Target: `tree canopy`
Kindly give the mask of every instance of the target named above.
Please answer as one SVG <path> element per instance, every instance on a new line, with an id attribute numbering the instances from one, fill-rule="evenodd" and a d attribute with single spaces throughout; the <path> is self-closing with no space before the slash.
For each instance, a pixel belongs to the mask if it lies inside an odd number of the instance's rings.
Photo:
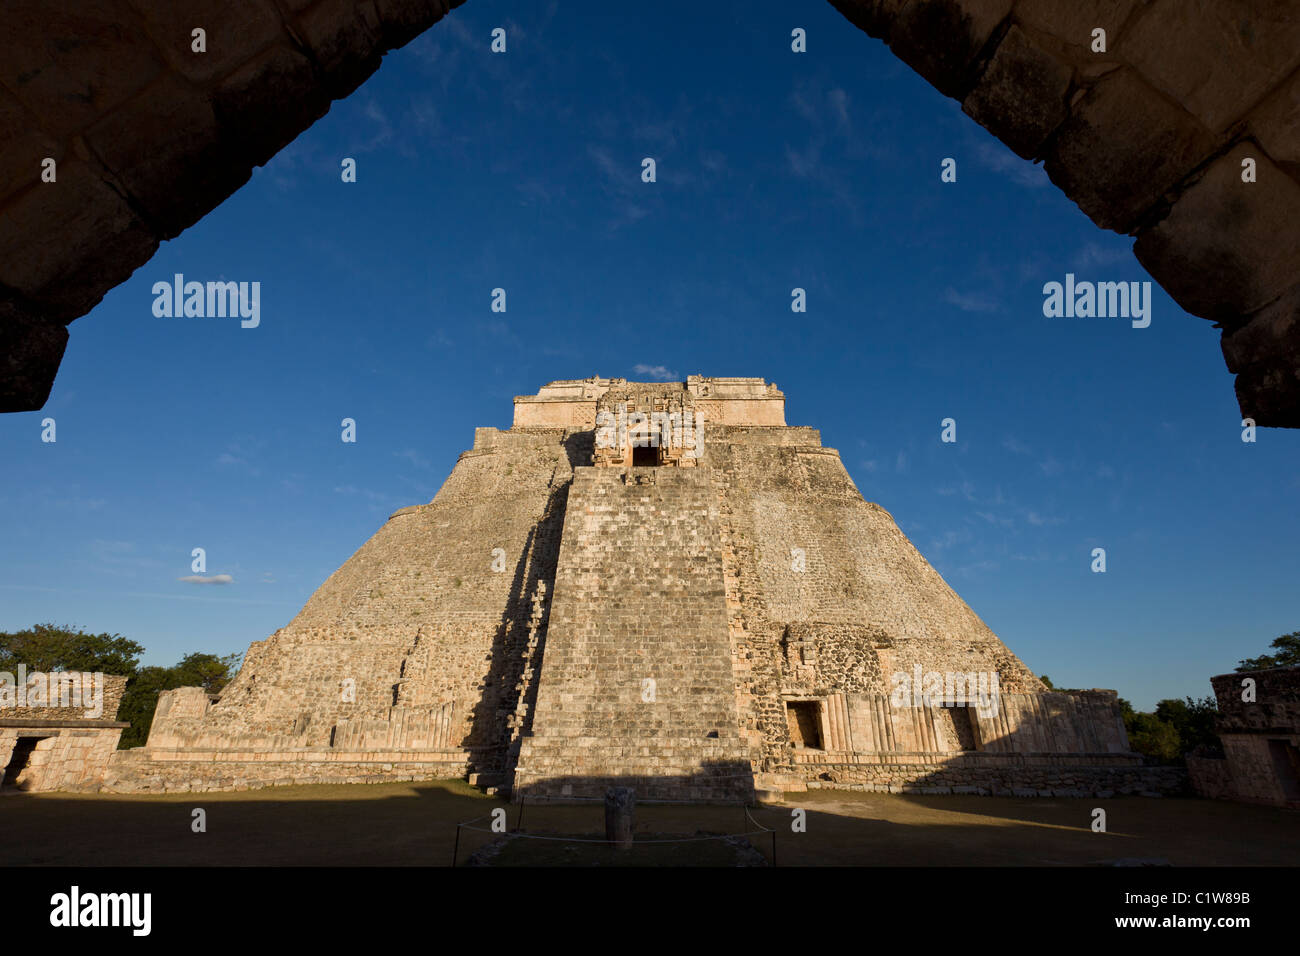
<path id="1" fill-rule="evenodd" d="M 76 627 L 44 623 L 16 632 L 0 632 L 0 670 L 16 674 L 19 663 L 29 672 L 82 671 L 127 676 L 128 680 L 118 712 L 118 719 L 132 724 L 122 735 L 119 748 L 142 746 L 146 741 L 160 691 L 197 685 L 212 693 L 219 692 L 238 672 L 241 655 L 234 654 L 223 657 L 201 652 L 189 653 L 171 667 L 139 666 L 139 656 L 145 651 L 141 645 L 119 634 L 95 634 Z"/>

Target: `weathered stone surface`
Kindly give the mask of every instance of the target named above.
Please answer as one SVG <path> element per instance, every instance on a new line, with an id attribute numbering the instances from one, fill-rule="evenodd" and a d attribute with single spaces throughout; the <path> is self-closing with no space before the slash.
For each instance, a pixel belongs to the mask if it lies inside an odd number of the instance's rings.
<path id="1" fill-rule="evenodd" d="M 53 137 L 60 138 L 80 130 L 158 77 L 164 66 L 125 4 L 116 0 L 81 0 L 74 4 L 53 4 L 39 0 L 7 0 L 3 9 L 4 29 L 0 31 L 0 60 L 10 89 Z"/>
<path id="2" fill-rule="evenodd" d="M 1013 0 L 912 0 L 898 15 L 890 33 L 890 46 L 894 53 L 946 95 L 959 97 L 971 84 L 971 67 L 986 42 L 1011 11 Z"/>
<path id="3" fill-rule="evenodd" d="M 1194 185 L 1185 190 L 1164 220 L 1141 232 L 1133 249 L 1138 259 L 1153 275 L 1164 276 L 1163 285 L 1180 306 L 1195 315 L 1231 323 L 1274 300 L 1300 277 L 1300 186 L 1279 170 L 1252 144 L 1240 144 L 1214 162 Z M 1256 160 L 1257 182 L 1242 182 L 1243 162 L 1248 158 Z"/>
<path id="4" fill-rule="evenodd" d="M 283 31 L 282 20 L 272 0 L 188 0 L 184 3 L 166 3 L 149 0 L 129 0 L 145 24 L 153 41 L 175 71 L 192 82 L 201 85 L 229 73 L 248 61 L 249 57 L 276 41 Z M 206 53 L 193 52 L 192 30 L 202 28 L 206 33 Z"/>
<path id="5" fill-rule="evenodd" d="M 1045 164 L 1049 176 L 1098 226 L 1131 233 L 1141 216 L 1212 151 L 1213 139 L 1194 119 L 1147 86 L 1132 70 L 1122 69 L 1106 75 L 1073 106 L 1071 116 L 1056 134 Z"/>
<path id="6" fill-rule="evenodd" d="M 324 0 L 298 18 L 298 27 L 303 41 L 329 79 L 331 97 L 337 99 L 348 95 L 378 68 L 382 58 L 380 40 L 383 32 L 381 24 L 371 5 L 358 6 L 349 0 Z"/>
<path id="7" fill-rule="evenodd" d="M 103 292 L 126 279 L 137 265 L 147 260 L 157 248 L 158 240 L 91 166 L 70 158 L 60 165 L 57 182 L 38 184 L 0 211 L 0 283 L 23 294 L 49 317 L 67 320 L 84 313 L 102 298 Z"/>
<path id="8" fill-rule="evenodd" d="M 1071 84 L 1072 70 L 1039 48 L 1018 28 L 1012 27 L 1001 42 L 980 81 L 963 103 L 963 110 L 1000 139 L 1022 158 L 1036 158 L 1042 143 L 1067 117 L 1066 94 Z"/>
<path id="9" fill-rule="evenodd" d="M 1223 3 L 1173 0 L 1016 0 L 1015 5 L 944 0 L 831 0 L 849 21 L 888 43 L 898 55 L 945 94 L 964 98 L 963 109 L 1024 158 L 1045 158 L 1048 175 L 1097 225 L 1130 234 L 1159 220 L 1232 139 L 1252 134 L 1276 168 L 1300 185 L 1300 7 L 1285 0 L 1227 0 Z M 1244 415 L 1259 412 L 1275 424 L 1300 423 L 1300 408 L 1290 384 L 1293 370 L 1284 365 L 1295 350 L 1287 346 L 1272 365 L 1256 364 L 1236 382 Z M 1236 292 L 1253 289 L 1260 278 L 1253 248 L 1226 253 L 1216 273 L 1243 267 L 1197 314 L 1221 316 L 1236 329 L 1259 303 L 1234 299 Z M 1150 272 L 1169 291 L 1207 284 L 1186 264 L 1172 257 Z M 1285 226 L 1281 254 L 1268 253 L 1280 271 L 1290 267 L 1285 254 L 1300 226 Z M 1107 51 L 1092 50 L 1092 30 L 1106 30 Z M 1291 187 L 1275 179 L 1284 206 Z"/>
<path id="10" fill-rule="evenodd" d="M 1057 37 L 1069 46 L 1091 48 L 1093 41 L 1092 32 L 1096 27 L 1106 30 L 1108 50 L 1113 50 L 1124 26 L 1135 9 L 1140 9 L 1147 0 L 1017 0 L 1014 11 L 1017 22 L 1037 31 Z"/>
<path id="11" fill-rule="evenodd" d="M 1192 784 L 1202 796 L 1300 809 L 1300 667 L 1283 667 L 1219 675 L 1211 679 L 1219 713 L 1215 728 L 1222 746 L 1222 753 L 1202 753 L 1187 760 Z M 1243 700 L 1243 681 L 1250 680 L 1254 688 L 1254 700 Z"/>
<path id="12" fill-rule="evenodd" d="M 235 161 L 230 144 L 219 136 L 215 115 L 207 97 L 179 78 L 167 77 L 88 130 L 84 137 L 94 153 L 143 212 L 157 235 L 164 240 L 176 236 L 249 179 L 248 165 Z"/>
<path id="13" fill-rule="evenodd" d="M 9 339 L 32 343 L 10 354 L 13 362 L 29 356 L 31 367 L 9 379 L 6 409 L 27 411 L 43 404 L 52 384 L 52 338 L 30 322 L 64 324 L 84 313 L 153 254 L 160 239 L 173 237 L 247 181 L 252 171 L 328 110 L 329 100 L 349 93 L 376 68 L 384 52 L 432 25 L 462 0 L 381 0 L 376 4 L 334 0 L 202 0 L 180 4 L 165 0 L 85 0 L 72 5 L 36 0 L 13 0 L 5 9 L 0 44 L 0 252 L 0 282 L 23 295 L 22 317 Z M 58 184 L 40 183 L 40 161 L 48 155 L 58 162 Z M 206 30 L 206 53 L 192 51 L 192 30 Z"/>
<path id="14" fill-rule="evenodd" d="M 831 0 L 832 5 L 852 23 L 871 36 L 889 42 L 892 29 L 900 14 L 913 0 Z"/>
<path id="15" fill-rule="evenodd" d="M 310 61 L 289 44 L 281 44 L 267 50 L 221 81 L 213 96 L 213 105 L 224 141 L 229 144 L 242 163 L 256 166 L 264 163 L 308 126 L 328 111 L 330 101 L 327 92 L 319 83 Z"/>
<path id="16" fill-rule="evenodd" d="M 116 675 L 102 675 L 102 698 L 99 715 L 87 718 L 84 703 L 70 695 L 61 702 L 52 700 L 44 704 L 0 707 L 0 788 L 30 791 L 96 791 L 101 787 L 122 732 L 131 725 L 115 720 L 128 677 Z M 29 686 L 32 678 L 43 678 L 47 675 L 28 674 Z"/>
<path id="17" fill-rule="evenodd" d="M 107 230 L 101 254 L 86 248 L 81 233 L 85 221 L 121 224 L 122 193 L 141 211 L 154 240 L 171 235 L 243 182 L 253 165 L 263 162 L 373 71 L 385 50 L 403 44 L 460 4 L 458 0 L 386 0 L 357 4 L 341 0 L 209 0 L 181 5 L 160 0 L 86 0 L 73 6 L 15 0 L 7 8 L 0 58 L 8 70 L 0 79 L 0 202 L 7 229 L 72 229 L 65 253 L 36 236 L 14 235 L 14 244 L 50 257 L 48 262 L 18 261 L 0 273 L 28 294 L 35 318 L 68 320 L 82 313 L 149 256 L 157 244 L 138 240 L 130 227 Z M 1300 73 L 1300 10 L 1285 0 L 1225 0 L 1221 3 L 1124 0 L 908 0 L 831 0 L 850 21 L 891 43 L 896 53 L 944 92 L 967 99 L 963 107 L 1023 155 L 1045 149 L 1051 176 L 1098 224 L 1125 232 L 1159 220 L 1210 159 L 1236 139 L 1252 134 L 1281 173 L 1300 177 Z M 32 160 L 48 155 L 89 162 L 107 191 L 78 186 L 78 199 L 105 206 L 73 214 L 32 200 Z M 190 113 L 174 99 L 180 77 L 205 96 L 217 126 L 214 137 L 194 127 L 189 145 L 145 117 L 144 89 L 159 91 L 158 113 L 201 123 L 200 109 Z M 1212 310 L 1240 322 L 1255 303 L 1234 302 L 1225 290 Z M 1095 55 L 1088 47 L 1094 25 L 1107 29 L 1109 52 Z M 1056 94 L 1066 74 L 1069 118 L 1057 126 Z M 208 53 L 191 52 L 191 31 L 199 25 L 207 31 Z M 103 169 L 74 135 L 93 127 L 92 151 L 107 161 Z M 1168 288 L 1185 279 L 1174 265 L 1153 277 Z M 1249 288 L 1255 277 L 1247 275 L 1227 288 Z M 58 277 L 58 288 L 36 288 Z M 124 141 L 137 128 L 140 143 Z"/>
<path id="18" fill-rule="evenodd" d="M 0 292 L 0 412 L 29 411 L 37 409 L 44 404 L 66 347 L 68 334 L 65 325 L 34 318 L 29 311 L 3 299 L 4 292 Z"/>
<path id="19" fill-rule="evenodd" d="M 1250 133 L 1272 159 L 1295 179 L 1300 182 L 1300 70 L 1283 84 L 1252 113 L 1249 123 Z"/>
<path id="20" fill-rule="evenodd" d="M 1237 327 L 1225 326 L 1220 342 L 1228 368 L 1237 375 L 1235 389 L 1241 409 L 1261 426 L 1284 427 L 1300 427 L 1300 365 L 1300 286 L 1296 286 Z"/>
<path id="21" fill-rule="evenodd" d="M 785 425 L 783 394 L 761 379 L 691 377 L 686 383 L 630 383 L 620 379 L 561 380 L 517 401 L 514 428 L 480 430 L 431 504 L 402 509 L 320 588 L 290 625 L 249 649 L 239 674 L 215 703 L 198 687 L 162 694 L 146 748 L 114 760 L 104 781 L 109 790 L 210 789 L 298 780 L 346 781 L 467 772 L 480 784 L 502 785 L 530 799 L 601 798 L 609 787 L 634 787 L 641 798 L 734 802 L 755 792 L 821 786 L 900 786 L 945 794 L 955 788 L 1161 789 L 1128 746 L 1114 691 L 1049 692 L 925 561 L 882 508 L 864 500 L 814 429 Z M 598 439 L 602 413 L 622 414 L 704 414 L 703 435 L 674 428 L 644 457 L 632 427 Z M 953 702 L 892 698 L 898 673 L 963 671 Z M 974 710 L 976 672 L 998 675 L 1000 691 L 990 711 Z M 802 571 L 791 567 L 791 548 L 803 551 Z"/>
<path id="22" fill-rule="evenodd" d="M 429 23 L 441 17 L 460 4 L 464 0 L 374 0 L 374 6 L 382 24 L 382 42 L 387 49 L 401 47 L 427 29 Z"/>
<path id="23" fill-rule="evenodd" d="M 1117 49 L 1147 80 L 1186 109 L 1208 129 L 1218 132 L 1239 118 L 1300 65 L 1300 7 L 1290 0 L 1154 0 L 1128 28 Z"/>

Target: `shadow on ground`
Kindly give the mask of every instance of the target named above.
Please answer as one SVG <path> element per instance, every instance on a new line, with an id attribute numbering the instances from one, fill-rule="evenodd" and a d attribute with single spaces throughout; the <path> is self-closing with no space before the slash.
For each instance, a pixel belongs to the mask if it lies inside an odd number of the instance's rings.
<path id="1" fill-rule="evenodd" d="M 475 820 L 474 829 L 460 831 L 459 861 L 493 839 L 491 813 L 502 807 L 509 830 L 516 830 L 521 806 L 486 795 L 457 780 L 409 784 L 295 786 L 240 792 L 150 795 L 8 793 L 0 797 L 0 865 L 356 865 L 450 865 L 458 823 Z M 1164 860 L 1175 866 L 1294 865 L 1294 847 L 1300 843 L 1300 814 L 1279 809 L 1196 799 L 1090 799 L 891 795 L 836 791 L 789 794 L 785 805 L 751 809 L 754 819 L 775 831 L 778 865 L 1007 866 L 1111 865 L 1120 860 Z M 753 830 L 741 806 L 641 804 L 637 808 L 638 834 L 731 834 Z M 604 834 L 601 802 L 571 804 L 525 804 L 522 825 L 524 833 Z M 1106 810 L 1107 833 L 1092 832 L 1093 810 Z M 806 812 L 806 833 L 790 832 L 794 809 Z M 192 832 L 195 808 L 206 811 L 206 833 Z M 748 838 L 766 857 L 772 855 L 769 835 Z"/>

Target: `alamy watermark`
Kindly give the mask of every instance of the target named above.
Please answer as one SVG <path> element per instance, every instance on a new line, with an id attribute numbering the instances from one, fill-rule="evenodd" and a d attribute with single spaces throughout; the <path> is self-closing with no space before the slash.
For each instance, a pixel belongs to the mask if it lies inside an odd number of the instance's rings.
<path id="1" fill-rule="evenodd" d="M 1133 328 L 1147 328 L 1151 321 L 1152 285 L 1150 281 L 1136 282 L 1076 282 L 1074 273 L 1066 273 L 1064 284 L 1054 281 L 1047 282 L 1043 287 L 1044 302 L 1043 313 L 1046 317 L 1070 317 L 1129 318 Z"/>
<path id="2" fill-rule="evenodd" d="M 183 274 L 177 273 L 171 283 L 160 281 L 154 284 L 151 291 L 154 296 L 153 313 L 155 317 L 207 317 L 212 318 L 241 317 L 241 328 L 256 328 L 260 323 L 260 282 L 212 282 L 185 281 Z"/>
<path id="3" fill-rule="evenodd" d="M 912 673 L 896 672 L 892 677 L 891 705 L 898 708 L 931 706 L 956 707 L 973 707 L 980 717 L 993 717 L 998 713 L 1000 701 L 1000 685 L 998 672 L 951 672 L 923 671 L 919 664 L 914 666 Z"/>
<path id="4" fill-rule="evenodd" d="M 104 695 L 104 674 L 100 672 L 34 672 L 29 675 L 24 664 L 19 664 L 17 676 L 7 671 L 0 671 L 0 708 L 19 708 L 58 707 L 81 708 L 86 719 L 98 719 L 103 715 Z"/>

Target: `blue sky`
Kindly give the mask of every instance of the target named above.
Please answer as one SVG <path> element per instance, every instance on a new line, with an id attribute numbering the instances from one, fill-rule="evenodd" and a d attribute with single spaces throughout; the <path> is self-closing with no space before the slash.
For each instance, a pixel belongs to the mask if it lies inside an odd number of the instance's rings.
<path id="1" fill-rule="evenodd" d="M 288 622 L 309 596 L 396 508 L 430 500 L 479 425 L 509 426 L 512 397 L 564 377 L 764 376 L 787 392 L 787 421 L 819 427 L 866 497 L 883 505 L 946 579 L 1031 668 L 1062 686 L 1111 687 L 1143 708 L 1164 697 L 1209 694 L 1208 680 L 1299 625 L 1300 433 L 1268 429 L 1247 445 L 1214 328 L 1184 313 L 1156 286 L 1150 328 L 1134 330 L 1124 318 L 1044 318 L 1042 285 L 1071 273 L 1091 281 L 1146 281 L 1127 238 L 1098 230 L 1068 199 L 828 4 L 741 3 L 628 5 L 540 4 L 523 13 L 498 0 L 472 0 L 408 46 L 215 210 L 79 319 L 45 410 L 1 417 L 0 631 L 49 620 L 125 634 L 147 646 L 146 663 L 170 664 L 189 651 L 240 652 Z M 261 282 L 261 321 L 154 317 L 152 284 L 180 272 L 189 279 Z M 231 574 L 230 585 L 189 584 L 191 548 L 206 548 L 209 574 Z M 808 313 L 791 313 L 791 288 L 807 289 Z M 358 421 L 357 444 L 338 440 L 343 417 Z M 939 182 L 942 158 L 957 159 L 958 182 Z M 57 444 L 39 441 L 43 417 L 57 419 Z M 489 53 L 490 32 L 507 29 L 507 53 Z M 792 28 L 807 30 L 808 53 L 790 52 Z M 1107 573 L 1090 572 L 1092 548 L 1107 549 Z M 358 182 L 341 183 L 342 158 L 357 159 Z M 943 418 L 957 420 L 957 443 L 939 442 Z M 641 182 L 641 159 L 656 158 L 658 182 Z M 489 310 L 495 287 L 507 289 L 507 313 Z"/>

